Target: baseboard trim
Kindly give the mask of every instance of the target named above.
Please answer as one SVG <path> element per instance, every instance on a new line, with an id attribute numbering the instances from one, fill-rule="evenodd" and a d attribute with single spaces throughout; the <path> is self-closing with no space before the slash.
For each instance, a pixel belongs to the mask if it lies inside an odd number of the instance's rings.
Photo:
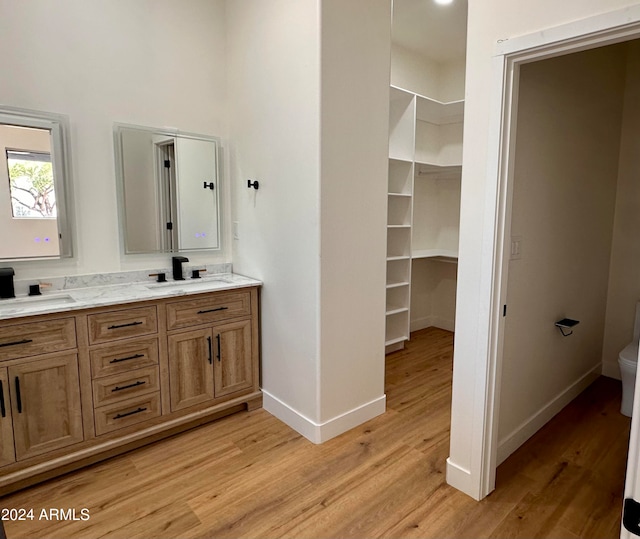
<path id="1" fill-rule="evenodd" d="M 322 423 L 315 422 L 297 411 L 273 395 L 263 389 L 263 408 L 315 444 L 320 444 L 345 432 L 379 415 L 383 414 L 386 410 L 386 394 L 380 397 Z"/>
<path id="2" fill-rule="evenodd" d="M 476 500 L 480 499 L 479 494 L 477 491 L 477 485 L 474 484 L 472 480 L 470 471 L 456 464 L 448 457 L 446 461 L 446 482 L 451 486 L 470 496 Z"/>
<path id="3" fill-rule="evenodd" d="M 407 342 L 403 340 L 401 342 L 385 346 L 385 355 L 388 354 L 398 351 L 403 350 L 405 347 L 405 342 Z"/>
<path id="4" fill-rule="evenodd" d="M 496 465 L 500 465 L 504 461 L 541 428 L 595 380 L 599 376 L 602 366 L 601 362 L 596 365 L 544 406 L 498 443 L 498 445 Z"/>
<path id="5" fill-rule="evenodd" d="M 431 316 L 421 318 L 412 320 L 411 319 L 410 326 L 410 331 L 412 332 L 427 328 L 433 325 Z"/>
<path id="6" fill-rule="evenodd" d="M 429 316 L 418 319 L 412 320 L 410 324 L 410 332 L 416 331 L 430 327 L 435 327 L 449 331 L 454 331 L 455 321 L 435 316 Z"/>
<path id="7" fill-rule="evenodd" d="M 603 361 L 602 366 L 602 375 L 614 379 L 621 380 L 620 368 L 617 362 L 607 361 Z"/>

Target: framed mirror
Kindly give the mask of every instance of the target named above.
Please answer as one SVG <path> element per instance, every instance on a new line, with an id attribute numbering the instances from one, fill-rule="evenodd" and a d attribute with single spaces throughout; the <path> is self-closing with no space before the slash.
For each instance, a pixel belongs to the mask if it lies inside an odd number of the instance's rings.
<path id="1" fill-rule="evenodd" d="M 70 221 L 68 213 L 71 180 L 70 176 L 68 146 L 68 122 L 66 117 L 55 114 L 17 109 L 0 106 L 0 229 L 4 238 L 0 245 L 0 260 L 42 259 L 72 257 L 72 245 Z"/>
<path id="2" fill-rule="evenodd" d="M 116 124 L 114 132 L 116 164 L 118 180 L 120 222 L 122 243 L 126 254 L 170 252 L 220 249 L 219 188 L 219 139 L 210 136 L 180 133 L 162 129 Z"/>

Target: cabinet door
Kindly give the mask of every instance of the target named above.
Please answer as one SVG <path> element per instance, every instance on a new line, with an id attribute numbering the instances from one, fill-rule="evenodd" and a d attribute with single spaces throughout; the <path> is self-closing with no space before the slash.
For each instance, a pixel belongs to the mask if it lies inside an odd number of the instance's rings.
<path id="1" fill-rule="evenodd" d="M 0 368 L 0 467 L 15 462 L 13 430 L 10 401 L 10 395 L 8 381 L 8 374 L 6 368 Z"/>
<path id="2" fill-rule="evenodd" d="M 252 387 L 253 382 L 252 369 L 251 320 L 244 320 L 214 327 L 213 331 L 215 340 L 215 366 L 214 370 L 215 380 L 215 396 L 219 397 Z"/>
<path id="3" fill-rule="evenodd" d="M 171 411 L 176 411 L 214 399 L 213 376 L 213 342 L 211 329 L 202 329 L 168 336 L 170 399 Z"/>
<path id="4" fill-rule="evenodd" d="M 14 429 L 16 457 L 18 461 L 77 443 L 83 441 L 83 434 L 79 386 L 78 363 L 76 354 L 64 354 L 15 366 L 8 368 Z"/>

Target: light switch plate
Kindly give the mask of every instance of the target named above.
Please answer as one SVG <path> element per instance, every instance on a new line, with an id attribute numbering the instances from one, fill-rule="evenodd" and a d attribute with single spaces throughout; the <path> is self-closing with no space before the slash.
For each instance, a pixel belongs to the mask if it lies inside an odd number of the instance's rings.
<path id="1" fill-rule="evenodd" d="M 521 259 L 522 255 L 522 236 L 511 236 L 510 260 L 514 260 Z"/>

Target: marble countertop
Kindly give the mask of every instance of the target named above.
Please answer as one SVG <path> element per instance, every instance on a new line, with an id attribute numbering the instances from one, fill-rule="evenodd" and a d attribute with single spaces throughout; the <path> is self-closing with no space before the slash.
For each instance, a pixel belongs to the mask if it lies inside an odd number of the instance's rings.
<path id="1" fill-rule="evenodd" d="M 90 308 L 183 296 L 206 292 L 236 289 L 263 285 L 261 281 L 233 273 L 218 273 L 213 275 L 196 279 L 186 279 L 182 281 L 169 281 L 162 283 L 151 281 L 122 283 L 58 290 L 50 292 L 44 291 L 41 296 L 19 296 L 13 299 L 0 299 L 0 320 L 43 314 L 60 313 Z"/>

